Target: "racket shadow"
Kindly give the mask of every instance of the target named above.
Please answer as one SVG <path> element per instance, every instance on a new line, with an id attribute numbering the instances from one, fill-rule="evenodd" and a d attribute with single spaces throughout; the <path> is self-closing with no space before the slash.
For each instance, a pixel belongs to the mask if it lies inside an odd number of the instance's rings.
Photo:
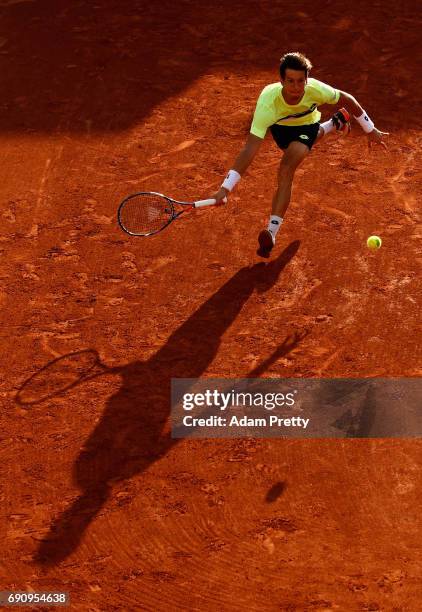
<path id="1" fill-rule="evenodd" d="M 65 393 L 84 382 L 106 374 L 118 373 L 120 368 L 110 368 L 101 363 L 100 357 L 97 351 L 93 349 L 85 349 L 58 357 L 36 372 L 22 384 L 15 397 L 15 401 L 21 406 L 26 408 L 36 405 Z"/>
<path id="2" fill-rule="evenodd" d="M 241 269 L 171 334 L 165 345 L 147 361 L 135 361 L 118 369 L 123 382 L 120 388 L 107 402 L 102 418 L 86 442 L 75 462 L 73 470 L 74 481 L 81 490 L 81 495 L 59 516 L 53 521 L 49 532 L 41 542 L 34 558 L 36 562 L 45 566 L 56 565 L 69 556 L 77 547 L 86 529 L 107 501 L 113 484 L 140 474 L 169 451 L 179 441 L 171 438 L 168 432 L 164 433 L 170 411 L 170 390 L 171 378 L 196 378 L 201 376 L 217 354 L 222 335 L 230 327 L 255 289 L 261 293 L 270 289 L 278 280 L 282 271 L 298 250 L 300 242 L 294 242 L 276 259 L 266 264 L 261 263 Z"/>

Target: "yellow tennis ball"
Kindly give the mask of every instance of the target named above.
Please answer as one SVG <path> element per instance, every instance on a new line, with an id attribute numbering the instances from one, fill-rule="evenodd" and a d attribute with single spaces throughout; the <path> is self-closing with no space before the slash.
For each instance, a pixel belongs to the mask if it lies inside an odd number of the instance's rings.
<path id="1" fill-rule="evenodd" d="M 382 242 L 381 238 L 375 235 L 371 236 L 367 239 L 367 247 L 372 250 L 375 250 L 380 248 L 382 244 Z"/>

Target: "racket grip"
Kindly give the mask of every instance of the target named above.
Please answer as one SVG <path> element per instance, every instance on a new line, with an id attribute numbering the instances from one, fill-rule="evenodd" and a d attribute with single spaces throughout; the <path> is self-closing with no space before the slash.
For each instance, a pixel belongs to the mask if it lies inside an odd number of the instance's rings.
<path id="1" fill-rule="evenodd" d="M 194 202 L 194 207 L 197 208 L 208 206 L 212 206 L 216 204 L 217 200 L 213 198 L 210 199 L 202 200 Z M 225 203 L 227 203 L 227 199 L 226 197 L 221 200 Z"/>

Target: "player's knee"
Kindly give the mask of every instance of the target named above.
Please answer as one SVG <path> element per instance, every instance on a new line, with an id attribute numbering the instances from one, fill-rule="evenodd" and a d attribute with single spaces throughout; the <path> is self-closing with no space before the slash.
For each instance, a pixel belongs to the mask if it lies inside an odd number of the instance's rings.
<path id="1" fill-rule="evenodd" d="M 295 171 L 297 168 L 299 164 L 292 160 L 283 160 L 280 165 L 279 170 L 279 178 L 293 178 Z"/>

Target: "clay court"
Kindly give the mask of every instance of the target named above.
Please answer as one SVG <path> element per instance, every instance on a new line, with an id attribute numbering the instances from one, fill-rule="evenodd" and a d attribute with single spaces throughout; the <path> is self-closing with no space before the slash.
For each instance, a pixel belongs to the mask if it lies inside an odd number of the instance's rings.
<path id="1" fill-rule="evenodd" d="M 1 129 L 1 297 L 2 312 L 1 449 L 2 553 L 0 561 L 0 591 L 69 591 L 72 611 L 350 611 L 416 612 L 421 602 L 420 438 L 177 440 L 169 436 L 171 378 L 244 377 L 352 378 L 421 376 L 421 220 L 418 202 L 421 186 L 420 20 L 413 0 L 355 3 L 272 1 L 129 1 L 4 0 L 0 1 Z M 314 63 L 312 76 L 354 95 L 382 130 L 390 132 L 388 153 L 378 146 L 368 152 L 366 138 L 355 121 L 349 138 L 330 135 L 316 146 L 296 174 L 291 205 L 270 261 L 256 257 L 257 234 L 267 223 L 280 153 L 269 136 L 226 207 L 194 212 L 151 239 L 129 238 L 116 226 L 118 202 L 131 192 L 153 190 L 184 200 L 206 198 L 217 190 L 247 136 L 257 97 L 265 85 L 278 80 L 278 59 L 286 50 L 304 51 Z M 381 235 L 384 246 L 375 253 L 366 248 L 367 236 Z M 81 378 L 74 384 L 69 368 L 80 358 Z M 334 107 L 321 108 L 325 120 Z"/>

